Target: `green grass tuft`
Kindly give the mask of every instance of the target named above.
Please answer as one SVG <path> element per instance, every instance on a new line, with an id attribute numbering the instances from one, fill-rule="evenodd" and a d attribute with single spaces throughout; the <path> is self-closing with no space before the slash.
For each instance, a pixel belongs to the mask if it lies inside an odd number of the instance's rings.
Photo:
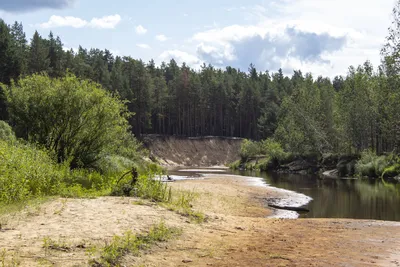
<path id="1" fill-rule="evenodd" d="M 120 261 L 125 255 L 130 254 L 135 255 L 139 255 L 141 250 L 149 249 L 153 245 L 159 242 L 164 242 L 177 236 L 181 233 L 180 229 L 167 227 L 164 222 L 158 224 L 151 227 L 147 234 L 137 235 L 134 234 L 130 231 L 125 232 L 123 236 L 114 236 L 112 241 L 98 251 L 92 248 L 90 253 L 93 255 L 95 254 L 99 254 L 99 258 L 90 260 L 89 265 L 99 267 L 104 266 L 119 266 Z"/>

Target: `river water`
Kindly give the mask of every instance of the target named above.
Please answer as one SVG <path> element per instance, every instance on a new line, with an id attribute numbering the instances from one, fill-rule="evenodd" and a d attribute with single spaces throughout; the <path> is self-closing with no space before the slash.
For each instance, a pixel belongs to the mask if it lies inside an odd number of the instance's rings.
<path id="1" fill-rule="evenodd" d="M 311 212 L 299 214 L 301 218 L 341 218 L 370 219 L 396 221 L 400 221 L 400 183 L 385 183 L 380 180 L 360 179 L 349 179 L 345 180 L 329 179 L 321 180 L 315 175 L 282 174 L 274 173 L 252 172 L 242 172 L 218 169 L 201 169 L 187 172 L 188 176 L 195 174 L 209 173 L 230 174 L 252 177 L 261 177 L 265 183 L 271 186 L 297 192 L 313 198 L 310 202 L 304 206 Z M 171 172 L 174 174 L 181 174 L 186 172 Z"/>

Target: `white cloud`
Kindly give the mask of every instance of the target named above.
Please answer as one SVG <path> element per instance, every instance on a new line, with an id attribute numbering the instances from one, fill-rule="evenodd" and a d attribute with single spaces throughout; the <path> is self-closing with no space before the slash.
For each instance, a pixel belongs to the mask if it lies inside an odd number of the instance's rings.
<path id="1" fill-rule="evenodd" d="M 109 16 L 105 16 L 101 18 L 93 18 L 89 24 L 90 27 L 108 29 L 112 29 L 116 27 L 120 22 L 121 20 L 121 16 L 117 14 Z"/>
<path id="2" fill-rule="evenodd" d="M 244 21 L 237 21 L 238 24 L 222 27 L 214 25 L 213 29 L 198 32 L 191 37 L 188 42 L 201 60 L 222 66 L 230 65 L 243 68 L 243 64 L 250 64 L 253 59 L 257 61 L 258 70 L 281 67 L 291 73 L 291 69 L 301 69 L 305 72 L 310 71 L 317 75 L 330 76 L 340 74 L 346 74 L 350 65 L 357 65 L 369 60 L 376 66 L 380 63 L 380 50 L 387 32 L 391 19 L 391 11 L 395 0 L 383 0 L 379 1 L 367 0 L 323 0 L 281 0 L 267 2 L 263 5 L 234 7 L 225 10 L 231 12 L 237 12 Z M 269 69 L 273 72 L 277 69 Z"/>
<path id="3" fill-rule="evenodd" d="M 141 35 L 146 34 L 148 30 L 141 25 L 137 25 L 135 29 L 137 34 Z"/>
<path id="4" fill-rule="evenodd" d="M 244 69 L 251 63 L 255 64 L 262 69 L 277 69 L 282 66 L 284 60 L 292 58 L 300 59 L 304 62 L 312 61 L 327 64 L 331 61 L 325 57 L 324 51 L 336 51 L 341 49 L 347 40 L 347 33 L 343 31 L 335 36 L 322 31 L 309 32 L 294 24 L 287 22 L 282 24 L 275 23 L 269 27 L 258 25 L 243 26 L 239 25 L 233 25 L 226 27 L 213 29 L 195 34 L 191 40 L 193 42 L 202 42 L 197 47 L 196 52 L 199 57 L 209 63 L 219 66 L 230 65 Z"/>
<path id="5" fill-rule="evenodd" d="M 137 47 L 144 49 L 151 49 L 151 47 L 147 44 L 136 44 Z"/>
<path id="6" fill-rule="evenodd" d="M 155 37 L 158 41 L 163 42 L 167 41 L 168 39 L 165 35 L 161 34 L 159 35 L 158 35 Z"/>
<path id="7" fill-rule="evenodd" d="M 106 16 L 99 18 L 94 18 L 89 22 L 83 19 L 77 17 L 69 16 L 62 17 L 62 16 L 53 15 L 48 19 L 50 21 L 39 24 L 39 27 L 44 28 L 68 27 L 79 28 L 88 27 L 106 29 L 112 29 L 116 27 L 119 23 L 121 19 L 120 15 L 116 14 L 117 15 Z"/>
<path id="8" fill-rule="evenodd" d="M 38 25 L 42 28 L 47 28 L 64 27 L 68 27 L 81 28 L 87 26 L 88 22 L 87 21 L 80 18 L 69 16 L 64 17 L 60 16 L 52 15 L 49 20 L 48 22 L 42 23 Z"/>
<path id="9" fill-rule="evenodd" d="M 236 59 L 236 56 L 235 56 L 233 47 L 228 45 L 220 47 L 216 47 L 202 43 L 200 43 L 197 47 L 197 54 L 206 59 L 205 57 L 208 57 L 208 62 L 213 61 L 212 63 L 215 64 L 222 65 L 227 61 L 231 61 Z"/>
<path id="10" fill-rule="evenodd" d="M 183 51 L 179 50 L 167 50 L 162 53 L 159 57 L 162 61 L 167 61 L 171 59 L 173 59 L 179 64 L 185 63 L 194 68 L 199 68 L 202 62 L 198 57 Z"/>

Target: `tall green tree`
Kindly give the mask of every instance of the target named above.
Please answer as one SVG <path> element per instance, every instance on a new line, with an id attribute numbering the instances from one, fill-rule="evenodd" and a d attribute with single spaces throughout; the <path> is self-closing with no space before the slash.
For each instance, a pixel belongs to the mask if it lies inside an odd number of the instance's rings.
<path id="1" fill-rule="evenodd" d="M 10 31 L 12 38 L 12 46 L 16 57 L 14 67 L 13 75 L 12 75 L 14 79 L 19 77 L 22 74 L 26 74 L 27 72 L 27 61 L 28 47 L 25 33 L 24 32 L 22 23 L 15 22 L 12 26 L 10 30 Z"/>
<path id="2" fill-rule="evenodd" d="M 29 59 L 28 63 L 29 73 L 33 74 L 34 73 L 39 73 L 44 72 L 48 70 L 50 65 L 50 61 L 48 57 L 49 52 L 48 47 L 45 41 L 39 34 L 36 30 L 31 41 L 29 53 Z"/>
<path id="3" fill-rule="evenodd" d="M 49 69 L 48 71 L 49 75 L 53 77 L 58 77 L 62 76 L 65 72 L 63 59 L 64 53 L 63 49 L 63 45 L 60 38 L 58 37 L 54 38 L 53 34 L 51 31 L 49 35 L 48 54 Z"/>

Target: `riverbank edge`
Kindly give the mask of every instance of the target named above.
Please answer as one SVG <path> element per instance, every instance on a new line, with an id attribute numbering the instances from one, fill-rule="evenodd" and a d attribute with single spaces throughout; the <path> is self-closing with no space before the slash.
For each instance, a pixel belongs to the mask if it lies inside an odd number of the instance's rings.
<path id="1" fill-rule="evenodd" d="M 369 162 L 364 159 L 362 154 L 325 154 L 323 155 L 312 154 L 308 155 L 290 155 L 280 160 L 261 155 L 247 158 L 242 158 L 228 165 L 231 169 L 243 171 L 244 170 L 254 170 L 268 172 L 300 174 L 309 174 L 318 175 L 320 179 L 356 179 L 360 178 L 377 179 L 383 179 L 388 182 L 400 182 L 400 163 L 395 161 L 396 155 L 387 155 L 377 156 Z M 380 162 L 385 160 L 392 163 L 385 165 Z"/>
<path id="2" fill-rule="evenodd" d="M 225 173 L 230 168 L 223 166 L 215 166 L 198 169 L 194 169 L 183 166 L 180 168 L 170 166 L 167 171 L 181 172 L 182 176 L 178 175 L 171 175 L 163 178 L 165 182 L 177 181 L 207 179 L 212 179 L 220 176 L 243 180 L 245 185 L 263 188 L 267 190 L 267 196 L 262 201 L 266 209 L 270 210 L 273 214 L 267 217 L 269 218 L 292 219 L 298 219 L 300 215 L 297 211 L 287 209 L 291 207 L 300 209 L 305 206 L 313 200 L 310 196 L 291 190 L 284 189 L 272 186 L 266 183 L 262 178 L 254 176 L 244 176 Z M 200 176 L 196 175 L 183 176 L 185 173 L 190 172 L 194 172 L 199 171 L 203 172 Z M 268 197 L 268 193 L 273 193 L 274 197 Z M 213 172 L 215 173 L 208 173 Z"/>

